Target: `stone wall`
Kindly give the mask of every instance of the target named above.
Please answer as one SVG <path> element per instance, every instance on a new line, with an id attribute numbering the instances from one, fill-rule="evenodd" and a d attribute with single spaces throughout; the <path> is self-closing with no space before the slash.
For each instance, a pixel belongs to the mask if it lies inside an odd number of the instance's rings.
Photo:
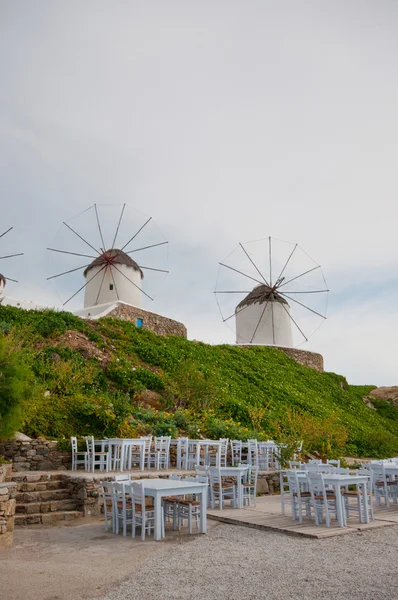
<path id="1" fill-rule="evenodd" d="M 297 362 L 302 365 L 320 372 L 324 372 L 324 362 L 323 357 L 321 354 L 299 349 L 279 347 L 277 348 L 286 354 L 291 358 Z"/>
<path id="2" fill-rule="evenodd" d="M 41 439 L 25 441 L 10 440 L 6 441 L 0 441 L 0 455 L 4 456 L 12 465 L 14 471 L 30 471 L 65 470 L 71 468 L 71 452 L 59 452 L 57 441 Z"/>
<path id="3" fill-rule="evenodd" d="M 135 307 L 125 304 L 120 303 L 115 309 L 107 314 L 107 317 L 112 317 L 133 322 L 136 323 L 138 318 L 142 320 L 142 328 L 149 330 L 159 335 L 174 335 L 186 338 L 187 336 L 187 330 L 184 324 L 163 316 Z"/>
<path id="4" fill-rule="evenodd" d="M 15 517 L 16 499 L 15 501 L 16 491 L 16 484 L 12 482 L 2 482 L 0 485 L 0 550 L 2 549 L 9 548 L 13 542 L 13 534 Z"/>

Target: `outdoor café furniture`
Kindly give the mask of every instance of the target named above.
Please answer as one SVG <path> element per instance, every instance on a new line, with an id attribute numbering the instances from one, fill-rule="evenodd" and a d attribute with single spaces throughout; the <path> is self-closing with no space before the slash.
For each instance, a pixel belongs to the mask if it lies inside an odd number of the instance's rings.
<path id="1" fill-rule="evenodd" d="M 208 453 L 208 462 L 209 466 L 216 466 L 227 467 L 227 458 L 228 446 L 229 438 L 220 438 L 219 440 L 220 444 L 216 447 L 216 451 L 210 449 Z"/>
<path id="2" fill-rule="evenodd" d="M 109 457 L 110 469 L 114 471 L 122 471 L 132 468 L 132 455 L 133 449 L 140 448 L 140 470 L 144 472 L 145 464 L 145 453 L 146 443 L 145 439 L 113 438 L 106 439 L 95 441 L 95 446 L 100 445 L 103 452 L 106 447 L 109 453 Z"/>
<path id="3" fill-rule="evenodd" d="M 326 490 L 324 475 L 321 473 L 309 472 L 308 477 L 311 503 L 314 508 L 315 524 L 318 525 L 322 523 L 323 513 L 325 516 L 326 526 L 330 528 L 331 522 L 330 516 L 334 514 L 339 522 L 340 526 L 345 526 L 346 524 L 345 512 L 341 510 L 341 497 L 338 490 L 335 490 L 333 494 Z"/>
<path id="4" fill-rule="evenodd" d="M 196 528 L 199 529 L 200 513 L 201 508 L 200 503 L 195 494 L 186 497 L 182 498 L 178 500 L 177 509 L 177 513 L 178 529 L 180 529 L 184 522 L 184 520 L 188 520 L 188 530 L 191 535 L 192 533 L 192 526 L 193 520 L 195 520 Z M 195 476 L 197 477 L 185 477 L 184 482 L 195 482 L 204 483 L 207 487 L 208 483 L 207 477 Z"/>
<path id="5" fill-rule="evenodd" d="M 363 502 L 363 496 L 358 486 L 356 485 L 354 490 L 350 490 L 348 486 L 344 489 L 341 489 L 347 517 L 349 517 L 352 512 L 357 513 L 359 518 L 360 522 L 365 522 L 365 508 Z M 364 475 L 369 478 L 369 482 L 366 488 L 366 491 L 368 499 L 368 520 L 374 520 L 373 504 L 372 499 L 373 480 L 374 474 L 370 469 L 358 469 L 356 475 Z M 349 501 L 353 499 L 353 503 Z"/>
<path id="6" fill-rule="evenodd" d="M 110 522 L 110 527 L 114 533 L 114 522 L 113 501 L 112 482 L 105 482 L 101 481 L 100 483 L 102 492 L 103 505 L 105 522 L 105 531 L 108 531 L 109 527 L 109 520 Z"/>
<path id="7" fill-rule="evenodd" d="M 236 508 L 237 504 L 236 484 L 232 482 L 227 482 L 223 481 L 220 467 L 210 467 L 209 471 L 210 483 L 211 505 L 214 510 L 217 501 L 221 511 L 223 507 L 225 499 L 231 499 L 232 501 L 233 508 Z M 239 467 L 231 467 L 231 469 L 239 469 Z M 242 495 L 240 497 L 242 500 Z"/>
<path id="8" fill-rule="evenodd" d="M 298 474 L 296 470 L 287 471 L 286 475 L 289 492 L 293 521 L 298 519 L 300 524 L 302 523 L 303 515 L 303 506 L 305 511 L 306 516 L 311 517 L 311 493 L 303 489 L 302 481 L 299 481 Z"/>
<path id="9" fill-rule="evenodd" d="M 110 471 L 110 456 L 109 452 L 96 450 L 96 444 L 93 436 L 87 436 L 85 437 L 87 449 L 87 462 L 86 469 L 90 471 L 94 472 L 97 466 L 101 471 L 105 470 L 106 471 Z"/>
<path id="10" fill-rule="evenodd" d="M 373 474 L 373 483 L 376 501 L 376 505 L 380 506 L 382 497 L 384 499 L 386 507 L 389 508 L 391 499 L 396 504 L 398 500 L 398 480 L 395 478 L 398 477 L 398 464 L 383 462 L 377 463 L 370 463 L 369 466 Z"/>
<path id="11" fill-rule="evenodd" d="M 77 470 L 78 465 L 80 464 L 84 465 L 84 468 L 87 472 L 89 469 L 89 456 L 88 451 L 78 451 L 77 437 L 71 437 L 72 462 L 72 470 Z"/>
<path id="12" fill-rule="evenodd" d="M 154 442 L 154 449 L 149 451 L 148 458 L 148 468 L 149 470 L 153 464 L 156 470 L 164 469 L 168 469 L 169 465 L 170 445 L 171 437 L 167 436 L 161 436 L 159 437 L 155 437 Z"/>
<path id="13" fill-rule="evenodd" d="M 237 465 L 242 463 L 242 441 L 240 440 L 230 440 L 231 452 L 231 458 L 232 466 L 237 466 Z"/>
<path id="14" fill-rule="evenodd" d="M 143 479 L 139 481 L 143 485 L 145 492 L 145 496 L 149 496 L 153 498 L 154 512 L 154 539 L 157 541 L 161 539 L 162 525 L 162 499 L 166 497 L 175 496 L 181 496 L 194 494 L 198 498 L 200 510 L 200 533 L 206 533 L 207 529 L 207 516 L 206 512 L 207 498 L 207 483 L 196 481 L 196 482 L 167 479 L 154 478 L 152 479 Z"/>
<path id="15" fill-rule="evenodd" d="M 254 507 L 256 506 L 257 483 L 258 475 L 258 467 L 254 466 L 249 466 L 244 476 L 242 494 L 243 492 L 243 506 L 251 506 L 252 502 Z"/>

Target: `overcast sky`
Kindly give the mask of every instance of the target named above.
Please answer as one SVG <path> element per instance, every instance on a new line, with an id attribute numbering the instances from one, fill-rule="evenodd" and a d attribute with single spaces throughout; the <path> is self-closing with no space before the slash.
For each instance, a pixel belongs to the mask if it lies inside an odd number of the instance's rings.
<path id="1" fill-rule="evenodd" d="M 24 257 L 0 266 L 7 276 L 17 275 L 21 283 L 9 285 L 8 294 L 59 307 L 59 298 L 45 279 L 50 275 L 46 247 L 51 244 L 61 224 L 94 203 L 127 204 L 152 217 L 170 243 L 169 262 L 171 272 L 150 309 L 186 323 L 189 337 L 214 343 L 234 341 L 233 333 L 221 321 L 214 296 L 219 262 L 241 242 L 270 236 L 298 243 L 321 265 L 330 289 L 328 319 L 305 347 L 323 353 L 326 369 L 343 373 L 351 383 L 398 385 L 398 262 L 397 207 L 398 2 L 394 0 L 61 0 L 0 0 L 0 138 L 1 230 L 14 226 L 15 230 L 0 242 L 0 255 L 15 250 L 25 251 Z"/>

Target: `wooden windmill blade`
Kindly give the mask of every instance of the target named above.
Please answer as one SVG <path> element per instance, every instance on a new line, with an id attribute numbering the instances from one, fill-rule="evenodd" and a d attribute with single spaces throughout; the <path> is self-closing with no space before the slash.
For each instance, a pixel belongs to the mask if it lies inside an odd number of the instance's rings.
<path id="1" fill-rule="evenodd" d="M 0 296 L 3 296 L 6 285 L 8 281 L 18 283 L 18 281 L 10 276 L 10 272 L 9 269 L 13 268 L 8 262 L 9 260 L 19 256 L 23 256 L 24 253 L 19 252 L 17 253 L 8 253 L 0 255 L 0 270 L 1 268 L 0 277 Z M 15 228 L 9 227 L 7 230 L 0 234 L 0 238 L 1 240 L 9 233 Z M 1 261 L 5 261 L 4 265 L 5 269 L 3 272 L 3 262 Z"/>

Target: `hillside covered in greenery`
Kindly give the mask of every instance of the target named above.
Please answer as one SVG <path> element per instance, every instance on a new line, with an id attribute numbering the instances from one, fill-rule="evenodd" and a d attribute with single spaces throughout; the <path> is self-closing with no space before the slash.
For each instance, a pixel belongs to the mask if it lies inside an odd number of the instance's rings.
<path id="1" fill-rule="evenodd" d="M 364 404 L 363 398 L 374 386 L 350 386 L 342 376 L 331 373 L 319 373 L 298 364 L 276 348 L 240 348 L 226 345 L 212 346 L 175 337 L 160 337 L 124 321 L 109 318 L 89 323 L 68 313 L 47 311 L 28 311 L 0 306 L 0 376 L 6 365 L 14 364 L 13 377 L 25 386 L 0 384 L 0 433 L 7 431 L 6 421 L 28 435 L 67 439 L 72 435 L 92 434 L 98 437 L 143 435 L 147 433 L 212 437 L 274 439 L 293 447 L 297 440 L 304 439 L 304 449 L 325 455 L 386 456 L 398 454 L 398 409 L 378 403 L 376 410 Z M 17 407 L 16 399 L 22 387 L 21 401 Z"/>

